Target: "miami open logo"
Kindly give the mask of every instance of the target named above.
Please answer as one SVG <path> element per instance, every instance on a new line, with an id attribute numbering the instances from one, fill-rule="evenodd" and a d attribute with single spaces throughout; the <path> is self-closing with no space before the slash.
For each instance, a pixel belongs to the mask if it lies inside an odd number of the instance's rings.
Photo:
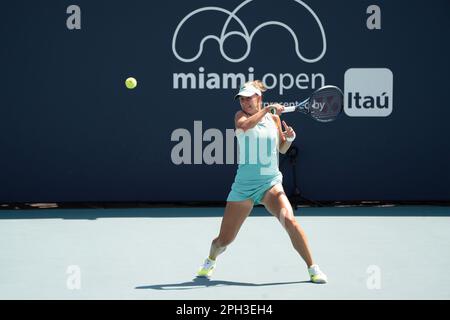
<path id="1" fill-rule="evenodd" d="M 291 36 L 295 46 L 295 52 L 299 59 L 307 63 L 314 63 L 320 60 L 325 55 L 327 47 L 326 44 L 326 38 L 323 26 L 320 20 L 314 11 L 306 4 L 302 1 L 298 0 L 293 0 L 300 6 L 305 9 L 311 14 L 320 30 L 322 41 L 322 49 L 320 55 L 313 57 L 306 57 L 301 53 L 300 48 L 299 38 L 290 26 L 280 21 L 269 20 L 262 23 L 257 26 L 252 30 L 248 30 L 243 20 L 238 16 L 239 10 L 255 0 L 246 0 L 238 6 L 232 11 L 219 7 L 205 7 L 197 9 L 191 12 L 182 19 L 177 26 L 172 39 L 172 49 L 173 53 L 178 60 L 188 63 L 195 61 L 203 54 L 204 46 L 206 41 L 216 41 L 219 45 L 220 52 L 223 58 L 230 62 L 235 63 L 241 62 L 247 58 L 251 51 L 253 37 L 263 29 L 272 26 L 278 26 L 284 28 Z M 177 43 L 178 35 L 185 23 L 195 16 L 207 12 L 214 12 L 214 11 L 223 13 L 228 16 L 221 30 L 220 34 L 210 34 L 202 38 L 199 44 L 197 53 L 191 57 L 184 57 L 177 49 Z M 225 52 L 224 48 L 224 44 L 230 36 L 236 36 L 240 37 L 245 41 L 246 47 L 245 53 L 240 57 L 234 58 Z M 228 31 L 229 24 L 233 19 L 240 27 L 240 31 Z"/>

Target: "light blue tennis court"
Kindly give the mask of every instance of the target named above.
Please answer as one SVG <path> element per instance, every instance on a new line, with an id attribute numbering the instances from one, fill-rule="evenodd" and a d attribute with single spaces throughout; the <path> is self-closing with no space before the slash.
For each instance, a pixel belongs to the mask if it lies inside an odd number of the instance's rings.
<path id="1" fill-rule="evenodd" d="M 197 269 L 207 255 L 212 238 L 216 236 L 224 208 L 147 208 L 125 209 L 60 209 L 0 210 L 0 299 L 232 299 L 450 299 L 450 208 L 435 206 L 393 206 L 384 207 L 299 208 L 296 213 L 297 219 L 307 233 L 315 259 L 329 276 L 329 284 L 319 285 L 310 283 L 304 263 L 293 248 L 282 226 L 261 207 L 256 207 L 244 224 L 236 240 L 217 261 L 217 269 L 210 280 L 195 278 Z"/>

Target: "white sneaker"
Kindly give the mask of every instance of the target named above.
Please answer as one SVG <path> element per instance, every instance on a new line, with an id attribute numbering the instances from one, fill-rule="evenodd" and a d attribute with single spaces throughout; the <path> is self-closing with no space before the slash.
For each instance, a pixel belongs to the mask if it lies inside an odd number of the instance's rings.
<path id="1" fill-rule="evenodd" d="M 210 277 L 212 273 L 215 268 L 216 264 L 215 260 L 212 260 L 208 257 L 198 271 L 197 274 L 198 277 Z"/>
<path id="2" fill-rule="evenodd" d="M 318 265 L 315 264 L 308 268 L 308 272 L 310 276 L 311 282 L 321 284 L 327 283 L 328 282 L 327 277 L 320 269 Z"/>

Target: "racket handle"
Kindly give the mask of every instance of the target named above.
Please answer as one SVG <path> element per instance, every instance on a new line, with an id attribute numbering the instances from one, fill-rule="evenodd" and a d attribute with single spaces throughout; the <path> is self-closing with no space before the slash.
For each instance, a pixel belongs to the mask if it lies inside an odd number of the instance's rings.
<path id="1" fill-rule="evenodd" d="M 272 107 L 269 106 L 265 108 L 269 108 L 269 112 L 272 114 L 276 114 L 276 109 Z"/>
<path id="2" fill-rule="evenodd" d="M 297 110 L 295 109 L 298 107 L 294 106 L 287 106 L 286 108 L 285 106 L 283 113 L 293 112 Z"/>
<path id="3" fill-rule="evenodd" d="M 297 107 L 295 106 L 289 106 L 284 108 L 283 113 L 287 113 L 296 111 Z M 271 107 L 270 108 L 269 106 L 270 110 L 269 112 L 273 114 L 276 114 L 276 109 Z"/>

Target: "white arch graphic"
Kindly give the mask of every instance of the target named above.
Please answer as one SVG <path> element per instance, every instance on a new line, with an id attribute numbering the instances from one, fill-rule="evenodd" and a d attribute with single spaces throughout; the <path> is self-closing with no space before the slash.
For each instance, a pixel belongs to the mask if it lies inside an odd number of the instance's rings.
<path id="1" fill-rule="evenodd" d="M 193 11 L 184 17 L 177 26 L 172 39 L 172 50 L 176 58 L 183 62 L 192 62 L 196 60 L 202 55 L 204 43 L 210 39 L 216 40 L 219 44 L 220 51 L 224 59 L 230 62 L 237 63 L 246 59 L 251 51 L 251 45 L 254 35 L 261 29 L 268 26 L 275 25 L 285 28 L 291 35 L 294 41 L 296 54 L 303 61 L 309 63 L 313 63 L 318 61 L 325 55 L 327 46 L 326 41 L 326 37 L 323 26 L 319 18 L 311 8 L 301 0 L 292 0 L 304 7 L 313 17 L 317 23 L 321 32 L 322 40 L 322 51 L 319 56 L 312 58 L 308 58 L 302 55 L 299 48 L 299 42 L 296 34 L 289 26 L 284 23 L 277 21 L 267 21 L 257 26 L 250 34 L 242 20 L 237 17 L 236 13 L 243 7 L 254 0 L 246 0 L 233 10 L 232 12 L 219 7 L 204 7 Z M 176 43 L 179 31 L 186 21 L 195 15 L 205 11 L 219 11 L 227 14 L 228 18 L 223 26 L 222 31 L 219 37 L 215 35 L 207 35 L 201 40 L 197 54 L 191 58 L 184 58 L 176 51 Z M 223 45 L 226 39 L 233 35 L 237 35 L 243 38 L 246 43 L 247 47 L 246 51 L 242 57 L 238 58 L 231 58 L 223 51 Z M 242 29 L 243 32 L 233 31 L 226 33 L 226 31 L 231 19 L 235 19 Z"/>

